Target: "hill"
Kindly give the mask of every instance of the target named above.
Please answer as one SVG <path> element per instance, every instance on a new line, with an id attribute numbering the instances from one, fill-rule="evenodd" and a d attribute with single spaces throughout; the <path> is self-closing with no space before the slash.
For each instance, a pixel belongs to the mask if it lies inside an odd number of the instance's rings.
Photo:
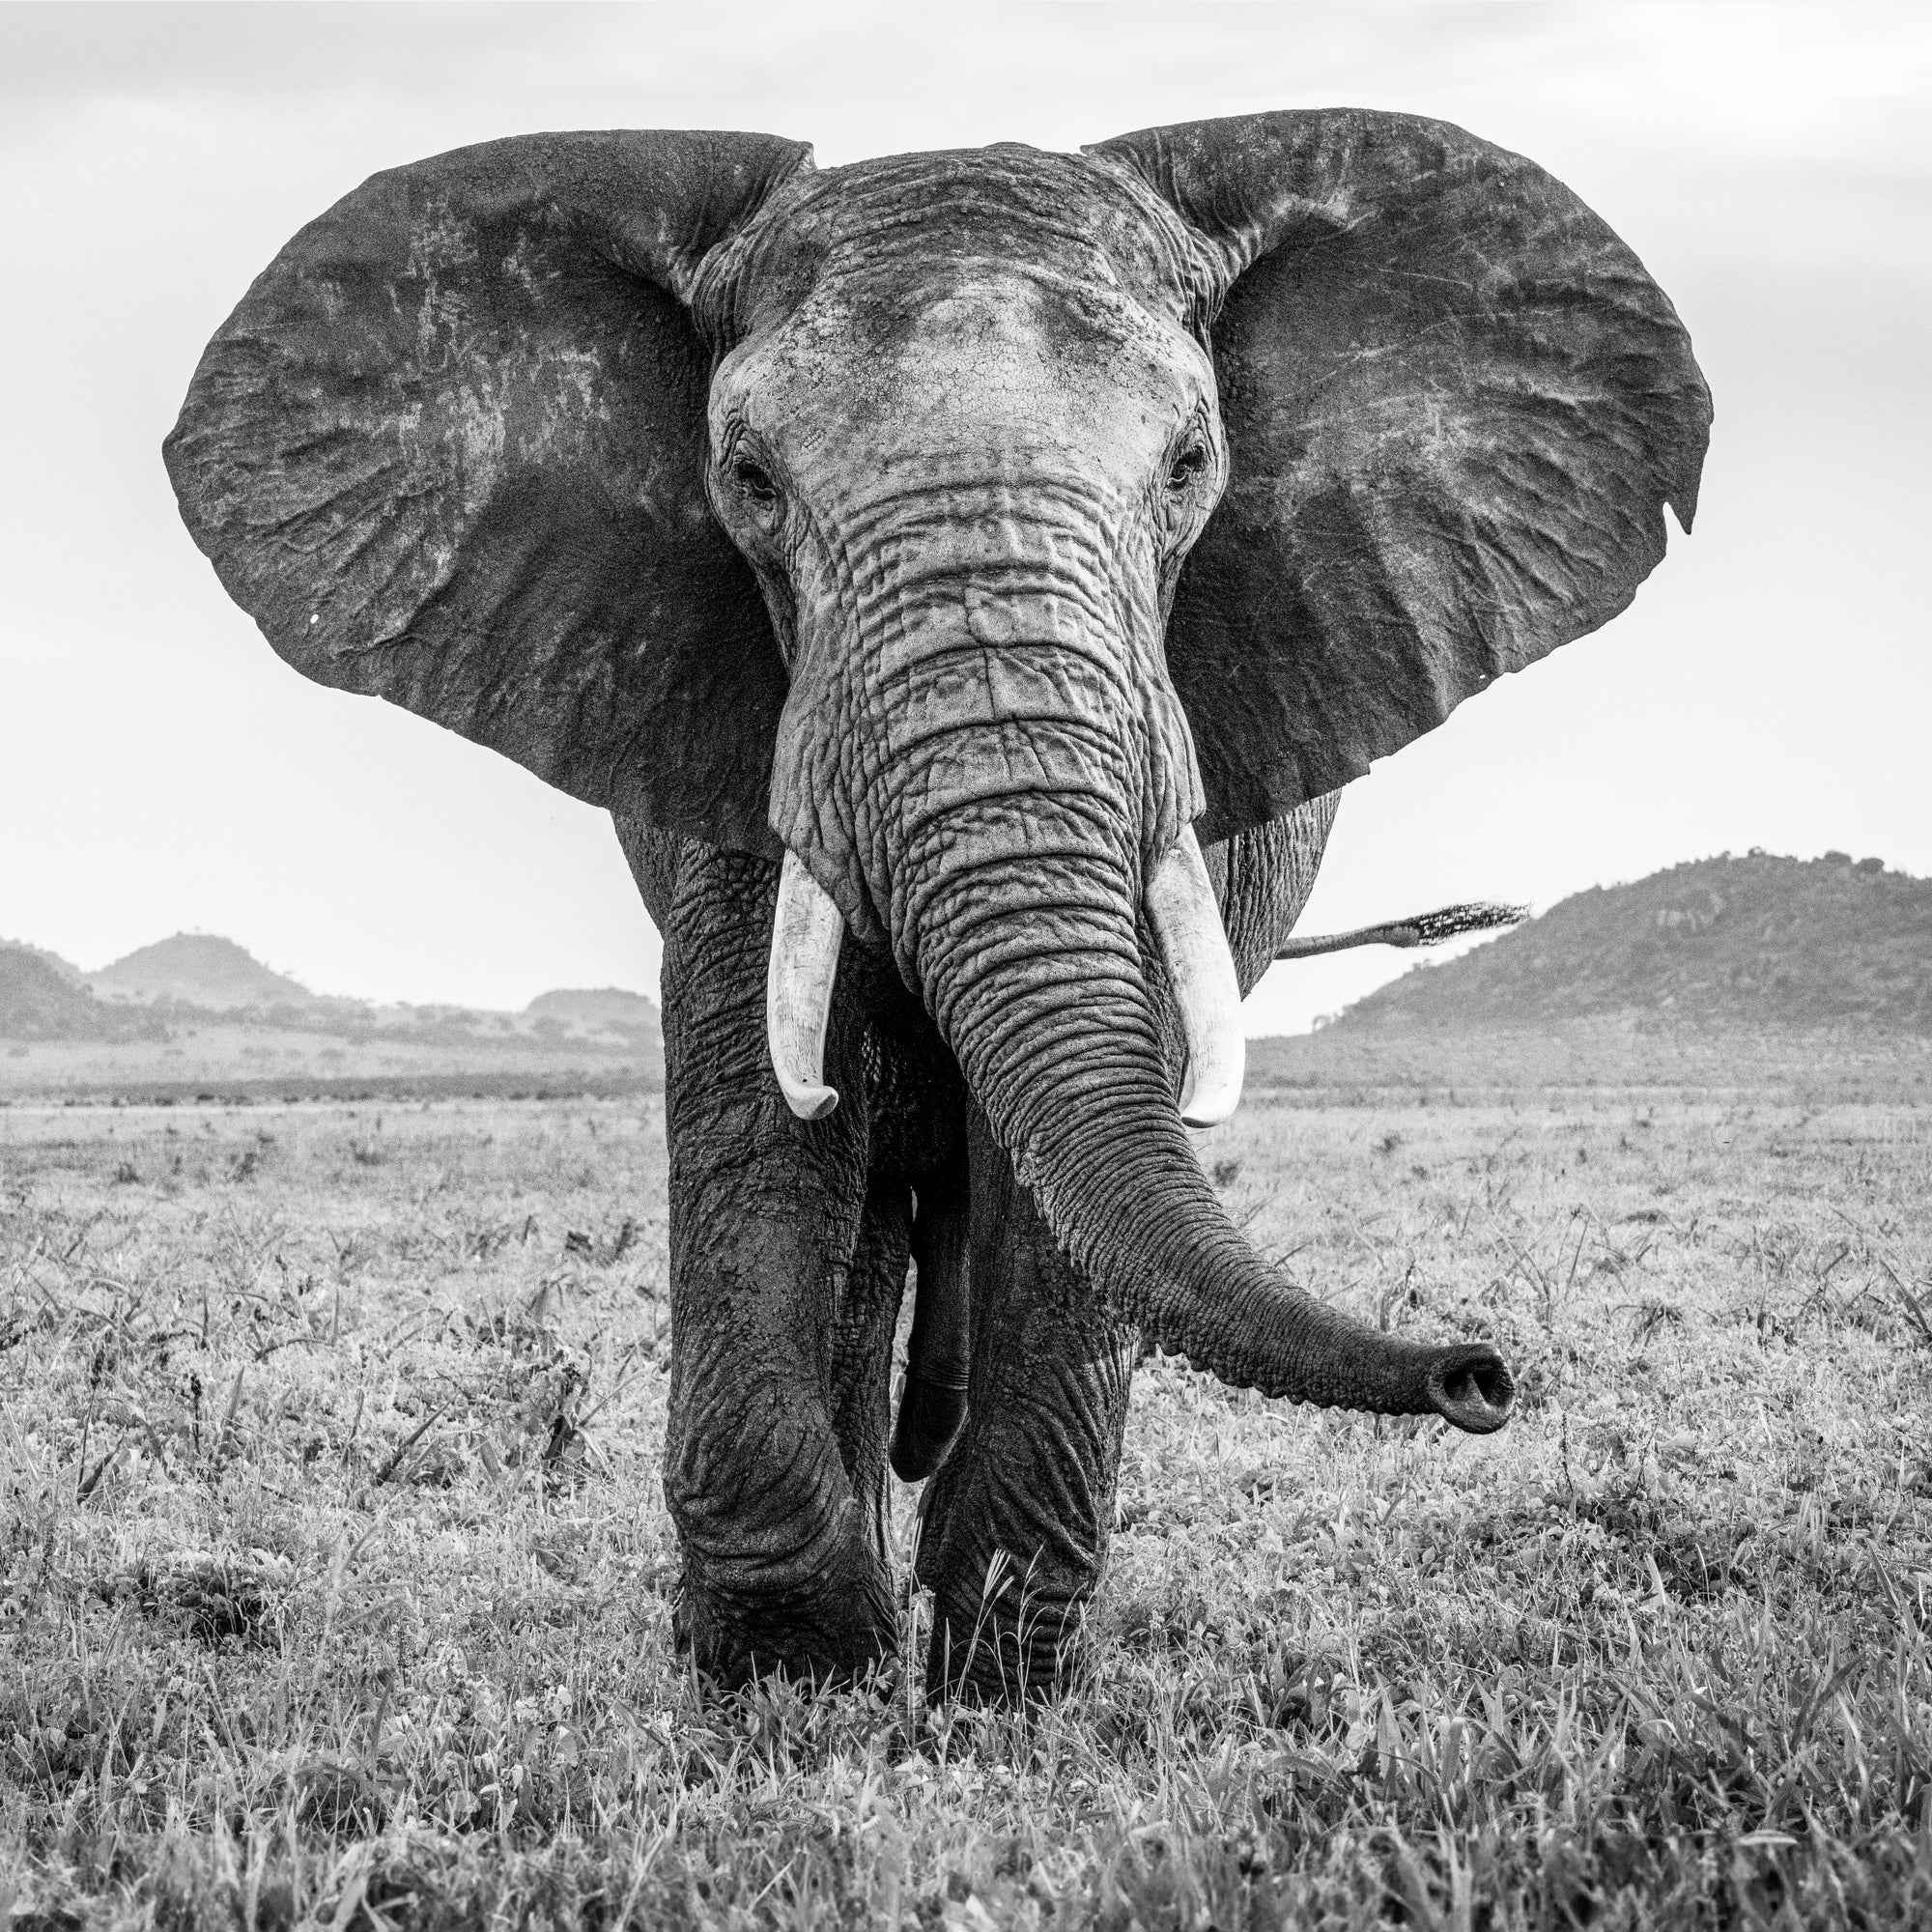
<path id="1" fill-rule="evenodd" d="M 161 1029 L 148 1016 L 106 1006 L 61 970 L 64 962 L 39 949 L 0 943 L 0 1038 L 16 1041 L 79 1040 L 98 1041 L 152 1037 Z"/>
<path id="2" fill-rule="evenodd" d="M 616 988 L 562 989 L 548 992 L 531 1001 L 525 1010 L 526 1018 L 539 1025 L 547 1021 L 576 1032 L 611 1034 L 654 1040 L 661 1039 L 661 1023 L 658 1004 L 642 994 Z"/>
<path id="3" fill-rule="evenodd" d="M 17 940 L 0 939 L 0 951 L 10 951 L 27 953 L 43 962 L 70 985 L 78 985 L 84 977 L 81 969 L 61 955 L 49 950 Z"/>
<path id="4" fill-rule="evenodd" d="M 1395 1033 L 1472 1033 L 1616 1018 L 1665 1030 L 1825 1028 L 1932 1037 L 1932 883 L 1835 852 L 1812 862 L 1755 853 L 1690 862 L 1629 884 L 1592 889 L 1558 903 L 1537 919 L 1451 961 L 1411 971 L 1348 1009 L 1324 1032 L 1347 1037 Z"/>
<path id="5" fill-rule="evenodd" d="M 315 996 L 292 978 L 272 972 L 233 941 L 213 935 L 182 933 L 140 949 L 86 977 L 89 986 L 108 998 L 149 1003 L 168 1001 L 214 1011 L 316 1004 Z"/>
<path id="6" fill-rule="evenodd" d="M 0 945 L 0 1106 L 16 1099 L 255 1097 L 295 1098 L 343 1094 L 468 1094 L 661 1092 L 664 1044 L 655 1002 L 615 988 L 562 990 L 541 995 L 522 1013 L 478 1011 L 457 1007 L 387 1006 L 315 996 L 223 937 L 181 934 L 139 951 L 89 977 L 38 948 Z"/>

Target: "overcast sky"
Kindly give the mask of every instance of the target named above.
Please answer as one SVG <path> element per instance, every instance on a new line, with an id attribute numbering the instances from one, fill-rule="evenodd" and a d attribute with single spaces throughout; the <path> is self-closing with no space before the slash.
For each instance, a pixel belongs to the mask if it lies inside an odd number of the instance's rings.
<path id="1" fill-rule="evenodd" d="M 1060 150 L 1151 124 L 1286 106 L 1362 105 L 1441 116 L 1538 159 L 1604 213 L 1674 298 L 1716 395 L 1717 423 L 1698 523 L 1614 625 L 1483 696 L 1349 791 L 1305 930 L 1338 927 L 1472 895 L 1536 903 L 1721 849 L 1877 854 L 1903 870 L 1932 872 L 1932 665 L 1926 610 L 1932 276 L 1932 9 L 1915 6 L 1617 5 L 397 7 L 0 7 L 0 934 L 49 946 L 89 968 L 183 927 L 223 932 L 320 991 L 509 1008 L 553 985 L 656 986 L 658 952 L 604 816 L 424 722 L 298 678 L 228 601 L 178 521 L 158 454 L 203 344 L 289 235 L 373 171 L 461 144 L 538 128 L 736 127 L 813 140 L 822 166 L 895 151 L 1016 139 Z M 1294 1030 L 1398 970 L 1404 955 L 1379 952 L 1276 968 L 1249 1005 L 1253 1032 Z"/>

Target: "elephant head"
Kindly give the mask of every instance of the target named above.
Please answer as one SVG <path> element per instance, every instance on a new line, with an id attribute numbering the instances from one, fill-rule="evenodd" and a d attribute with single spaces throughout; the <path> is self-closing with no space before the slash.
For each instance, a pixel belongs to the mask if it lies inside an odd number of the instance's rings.
<path id="1" fill-rule="evenodd" d="M 1174 1096 L 1212 1116 L 1238 1089 L 1237 988 L 1199 850 L 1336 790 L 1489 684 L 1616 615 L 1664 552 L 1663 503 L 1690 525 L 1710 401 L 1670 303 L 1606 226 L 1539 168 L 1441 123 L 1349 110 L 1272 114 L 1134 133 L 1068 156 L 1012 145 L 814 170 L 806 147 L 746 134 L 636 132 L 530 136 L 461 151 L 376 177 L 298 235 L 210 345 L 166 454 L 185 518 L 226 584 L 290 664 L 328 685 L 383 696 L 514 757 L 555 785 L 666 831 L 787 862 L 773 959 L 774 1037 L 789 1099 L 806 1114 L 832 1103 L 813 1064 L 841 931 L 889 955 L 921 998 L 1060 1244 L 1117 1309 L 1223 1378 L 1279 1395 L 1495 1428 L 1509 1412 L 1509 1373 L 1488 1346 L 1431 1348 L 1348 1323 L 1283 1282 L 1229 1224 L 1192 1156 Z M 1169 1064 L 1167 1003 L 1178 1000 L 1190 1067 Z"/>

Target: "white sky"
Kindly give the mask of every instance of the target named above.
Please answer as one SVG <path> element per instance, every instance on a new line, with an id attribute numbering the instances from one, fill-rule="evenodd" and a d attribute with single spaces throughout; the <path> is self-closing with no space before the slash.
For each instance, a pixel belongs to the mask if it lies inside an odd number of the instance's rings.
<path id="1" fill-rule="evenodd" d="M 518 7 L 0 7 L 0 934 L 50 946 L 89 968 L 184 926 L 226 933 L 320 991 L 510 1008 L 555 984 L 655 987 L 659 952 L 603 815 L 405 713 L 311 686 L 284 668 L 222 591 L 178 521 L 157 453 L 205 341 L 288 236 L 372 171 L 465 143 L 532 129 L 624 126 L 740 127 L 813 140 L 822 166 L 906 149 L 1017 139 L 1062 149 L 1151 124 L 1283 106 L 1356 104 L 1443 116 L 1537 159 L 1581 193 L 1641 255 L 1685 316 L 1718 403 L 1700 517 L 1622 620 L 1476 700 L 1349 792 L 1305 930 L 1335 928 L 1470 895 L 1552 900 L 1718 849 L 1868 854 L 1932 873 L 1932 663 L 1924 604 L 1932 291 L 1932 9 L 1883 5 L 1620 4 Z M 1293 1031 L 1398 971 L 1406 956 L 1382 952 L 1276 968 L 1250 1003 L 1252 1032 Z"/>

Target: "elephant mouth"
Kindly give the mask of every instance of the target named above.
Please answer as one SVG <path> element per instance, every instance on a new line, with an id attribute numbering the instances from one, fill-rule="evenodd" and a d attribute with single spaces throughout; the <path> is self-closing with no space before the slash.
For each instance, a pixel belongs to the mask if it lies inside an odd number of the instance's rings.
<path id="1" fill-rule="evenodd" d="M 1195 833 L 1188 827 L 1150 873 L 1143 897 L 1179 1014 L 1187 1060 L 1179 1103 L 1182 1122 L 1197 1128 L 1218 1124 L 1233 1114 L 1240 1098 L 1246 1065 L 1240 987 L 1219 911 Z M 787 850 L 782 864 L 767 977 L 767 1037 L 771 1060 L 787 1106 L 802 1121 L 822 1120 L 836 1109 L 839 1095 L 823 1078 L 824 1047 L 844 922 L 835 902 L 796 855 Z"/>

